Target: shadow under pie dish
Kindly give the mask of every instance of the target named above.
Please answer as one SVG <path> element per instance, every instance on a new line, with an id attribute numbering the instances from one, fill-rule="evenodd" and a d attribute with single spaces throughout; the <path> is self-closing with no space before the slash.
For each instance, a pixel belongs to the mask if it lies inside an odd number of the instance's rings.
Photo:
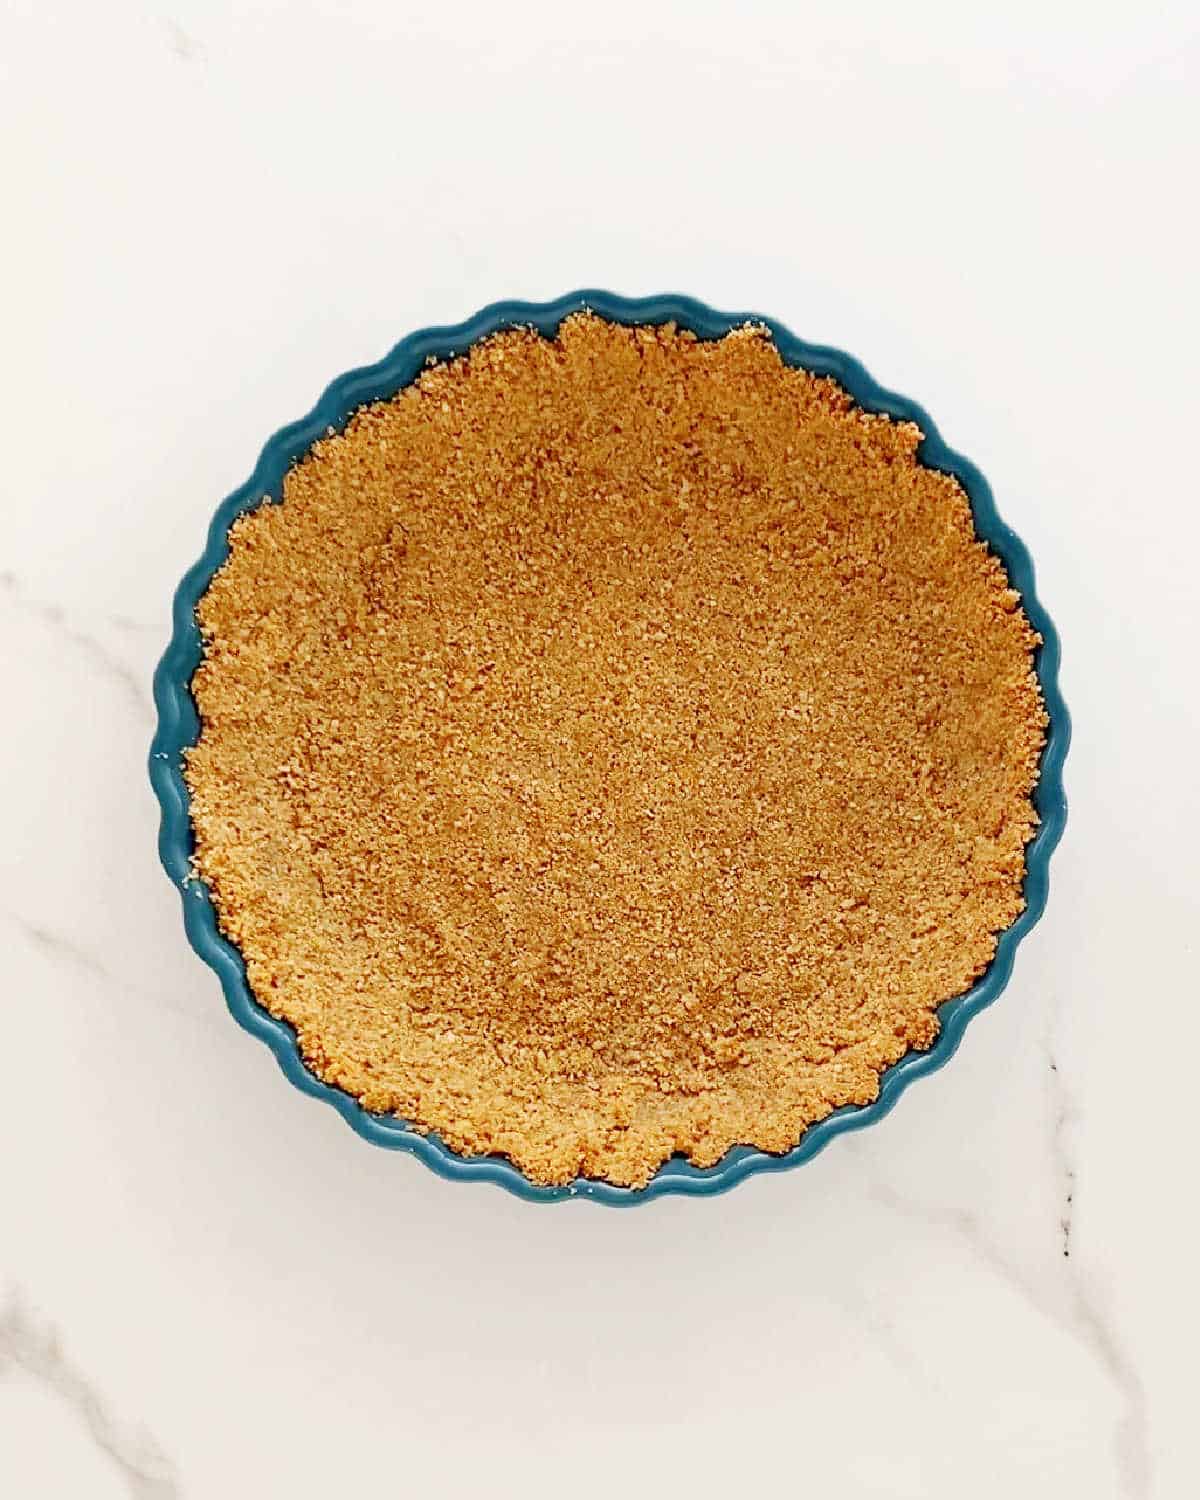
<path id="1" fill-rule="evenodd" d="M 1057 644 L 1022 545 L 999 520 L 983 477 L 944 445 L 920 408 L 879 388 L 847 355 L 803 344 L 771 320 L 718 313 L 678 296 L 631 301 L 589 291 L 548 304 L 497 304 L 461 326 L 412 335 L 379 364 L 335 380 L 310 416 L 268 442 L 252 479 L 217 511 L 205 554 L 177 592 L 174 636 L 155 678 L 159 723 L 149 766 L 163 810 L 160 852 L 182 892 L 190 941 L 219 974 L 234 1016 L 268 1041 L 292 1081 L 330 1101 L 369 1140 L 414 1151 L 443 1175 L 489 1179 L 531 1198 L 579 1196 L 630 1204 L 667 1191 L 715 1192 L 753 1171 L 798 1164 L 839 1131 L 878 1119 L 911 1078 L 947 1060 L 969 1018 L 1006 983 L 1016 944 L 1045 905 L 1048 859 L 1066 818 L 1060 778 L 1069 727 L 1057 684 Z"/>

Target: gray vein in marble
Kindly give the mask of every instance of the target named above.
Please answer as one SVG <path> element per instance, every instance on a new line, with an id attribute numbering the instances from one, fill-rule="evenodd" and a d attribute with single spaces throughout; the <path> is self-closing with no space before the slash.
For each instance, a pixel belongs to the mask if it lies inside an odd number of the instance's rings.
<path id="1" fill-rule="evenodd" d="M 174 1467 L 152 1435 L 123 1424 L 114 1417 L 93 1381 L 72 1365 L 62 1348 L 58 1332 L 51 1324 L 34 1316 L 14 1294 L 0 1313 L 0 1375 L 15 1369 L 44 1386 L 67 1406 L 100 1451 L 117 1470 L 133 1500 L 177 1500 L 180 1494 Z"/>
<path id="2" fill-rule="evenodd" d="M 1058 1059 L 1057 1039 L 1061 1028 L 1061 999 L 1056 996 L 1050 1004 L 1046 1042 L 1047 1077 L 1049 1093 L 1050 1150 L 1059 1192 L 1059 1223 L 1061 1252 L 1067 1281 L 1073 1324 L 1086 1339 L 1122 1395 L 1126 1410 L 1115 1436 L 1116 1455 L 1126 1494 L 1137 1500 L 1149 1495 L 1152 1487 L 1149 1423 L 1145 1388 L 1139 1372 L 1124 1347 L 1113 1320 L 1083 1268 L 1073 1259 L 1077 1173 L 1073 1144 L 1073 1128 L 1079 1113 Z"/>
<path id="3" fill-rule="evenodd" d="M 115 655 L 91 632 L 80 628 L 68 620 L 65 610 L 59 605 L 35 599 L 27 594 L 13 572 L 0 573 L 0 592 L 16 607 L 39 621 L 83 653 L 111 680 L 119 684 L 146 720 L 153 720 L 154 715 L 149 694 L 140 677 Z M 114 617 L 113 624 L 124 617 Z"/>
<path id="4" fill-rule="evenodd" d="M 1113 1321 L 1083 1276 L 1076 1271 L 1071 1273 L 1074 1323 L 1085 1335 L 1124 1398 L 1125 1412 L 1115 1437 L 1116 1455 L 1125 1491 L 1132 1500 L 1147 1500 L 1151 1493 L 1151 1466 L 1147 1398 L 1141 1377 L 1118 1337 Z"/>
<path id="5" fill-rule="evenodd" d="M 129 634 L 161 634 L 163 629 L 159 623 L 140 621 L 118 614 L 112 614 L 105 617 L 107 623 L 116 629 Z"/>
<path id="6" fill-rule="evenodd" d="M 25 936 L 32 946 L 52 959 L 63 960 L 95 977 L 111 982 L 115 977 L 97 957 L 73 941 L 70 937 L 10 912 L 0 912 L 0 919 L 9 923 Z"/>
<path id="7" fill-rule="evenodd" d="M 964 1242 L 977 1258 L 1035 1310 L 1060 1326 L 1092 1352 L 1123 1399 L 1125 1411 L 1114 1437 L 1114 1452 L 1123 1493 L 1131 1500 L 1149 1500 L 1151 1489 L 1150 1449 L 1146 1397 L 1142 1379 L 1079 1260 L 1056 1255 L 1064 1295 L 1060 1298 L 1050 1297 L 1014 1263 L 988 1234 L 978 1217 L 968 1209 L 942 1209 L 904 1197 L 873 1175 L 868 1176 L 868 1192 L 872 1198 L 903 1217 L 952 1234 Z M 1052 1141 L 1059 1181 L 1070 1185 L 1065 1190 L 1070 1199 L 1065 1230 L 1069 1246 L 1074 1200 L 1075 1167 L 1066 1149 L 1065 1121 L 1071 1117 L 1070 1104 L 1057 1105 Z M 1059 1081 L 1057 1064 L 1049 1075 Z"/>
<path id="8" fill-rule="evenodd" d="M 170 1010 L 173 1014 L 195 1022 L 202 1015 L 207 1018 L 211 1008 L 206 1006 L 200 1011 L 180 1003 L 170 986 L 159 991 L 131 981 L 127 972 L 113 970 L 95 953 L 77 942 L 68 934 L 27 918 L 14 910 L 0 909 L 0 921 L 25 939 L 31 947 L 49 961 L 67 965 L 105 985 L 145 1002 Z"/>
<path id="9" fill-rule="evenodd" d="M 882 1308 L 865 1295 L 841 1296 L 831 1289 L 832 1298 L 847 1316 L 858 1321 L 875 1345 L 901 1375 L 907 1379 L 914 1380 L 930 1390 L 934 1388 L 926 1372 L 913 1356 L 912 1352 L 898 1334 L 894 1322 Z"/>
<path id="10" fill-rule="evenodd" d="M 1052 1052 L 1048 1057 L 1050 1071 L 1053 1076 L 1051 1084 L 1052 1106 L 1052 1141 L 1061 1201 L 1060 1220 L 1062 1254 L 1067 1260 L 1070 1256 L 1074 1209 L 1075 1172 L 1067 1141 L 1067 1133 L 1072 1122 L 1074 1112 L 1058 1077 L 1058 1065 Z"/>

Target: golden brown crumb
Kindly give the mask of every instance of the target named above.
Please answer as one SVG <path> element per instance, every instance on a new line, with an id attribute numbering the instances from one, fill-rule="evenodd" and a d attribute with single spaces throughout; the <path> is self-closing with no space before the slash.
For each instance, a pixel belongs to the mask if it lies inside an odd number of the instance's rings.
<path id="1" fill-rule="evenodd" d="M 916 462 L 917 428 L 860 412 L 836 384 L 784 366 L 767 335 L 750 328 L 709 343 L 669 327 L 627 329 L 580 314 L 553 339 L 508 331 L 425 373 L 396 399 L 365 408 L 288 475 L 283 497 L 235 523 L 229 556 L 198 609 L 207 651 L 193 683 L 204 731 L 186 763 L 199 866 L 260 1002 L 295 1025 L 308 1065 L 376 1111 L 396 1112 L 464 1153 L 504 1152 L 534 1181 L 560 1184 L 579 1174 L 640 1186 L 673 1151 L 710 1165 L 738 1141 L 781 1152 L 836 1106 L 872 1100 L 882 1068 L 936 1036 L 935 1006 L 971 985 L 1018 911 L 1045 716 L 1030 656 L 1037 641 L 999 562 L 976 537 L 959 483 Z"/>

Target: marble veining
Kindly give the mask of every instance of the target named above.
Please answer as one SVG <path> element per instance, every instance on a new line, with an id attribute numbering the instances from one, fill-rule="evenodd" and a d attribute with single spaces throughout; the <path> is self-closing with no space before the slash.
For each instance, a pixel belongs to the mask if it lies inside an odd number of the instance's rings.
<path id="1" fill-rule="evenodd" d="M 0 920 L 10 925 L 40 953 L 52 961 L 65 963 L 95 978 L 113 983 L 115 977 L 111 970 L 98 956 L 81 945 L 68 934 L 22 917 L 17 912 L 0 911 Z"/>
<path id="2" fill-rule="evenodd" d="M 1076 1171 L 1065 1126 L 1072 1112 L 1060 1083 L 1059 1065 L 1050 1057 L 1047 1067 L 1056 1084 L 1056 1104 L 1045 1146 L 1057 1180 L 1062 1184 L 1064 1210 L 1055 1227 L 1062 1250 L 1056 1268 L 1046 1252 L 1037 1261 L 1047 1272 L 1037 1277 L 1018 1265 L 1004 1240 L 971 1209 L 938 1207 L 898 1192 L 879 1178 L 869 1180 L 870 1195 L 900 1218 L 916 1221 L 960 1240 L 986 1271 L 1000 1278 L 1036 1311 L 1058 1324 L 1084 1345 L 1120 1393 L 1125 1412 L 1112 1442 L 1121 1478 L 1121 1493 L 1130 1500 L 1145 1500 L 1151 1493 L 1151 1459 L 1145 1391 L 1135 1360 L 1128 1350 L 1107 1306 L 1101 1280 L 1078 1255 L 1072 1259 L 1069 1250 Z"/>
<path id="3" fill-rule="evenodd" d="M 138 1425 L 118 1418 L 94 1381 L 72 1361 L 56 1325 L 35 1313 L 14 1288 L 0 1309 L 0 1376 L 11 1377 L 14 1372 L 43 1385 L 62 1402 L 93 1442 L 100 1454 L 116 1468 L 132 1500 L 178 1500 L 181 1494 L 174 1467 L 155 1438 Z"/>
<path id="4" fill-rule="evenodd" d="M 1073 1106 L 1066 1096 L 1060 1079 L 1058 1064 L 1052 1052 L 1048 1057 L 1052 1103 L 1052 1119 L 1053 1141 L 1061 1203 L 1060 1223 L 1062 1256 L 1066 1259 L 1070 1257 L 1074 1210 L 1075 1171 L 1070 1153 L 1067 1148 L 1066 1136 L 1072 1122 Z"/>
<path id="5" fill-rule="evenodd" d="M 95 668 L 120 685 L 122 691 L 147 723 L 153 720 L 152 699 L 147 685 L 140 675 L 103 643 L 96 630 L 71 615 L 63 604 L 30 596 L 14 572 L 0 572 L 0 597 L 41 623 L 65 643 L 84 654 Z M 102 622 L 124 633 L 149 632 L 150 628 L 121 615 L 102 616 Z"/>
<path id="6" fill-rule="evenodd" d="M 1105 1290 L 1086 1261 L 1082 1261 L 1074 1243 L 1077 1170 L 1074 1141 L 1079 1112 L 1056 1051 L 1061 1020 L 1058 998 L 1050 1002 L 1045 1057 L 1050 1100 L 1048 1149 L 1058 1188 L 1061 1253 L 1068 1294 L 1068 1313 L 1073 1325 L 1087 1341 L 1122 1395 L 1125 1411 L 1113 1442 L 1125 1493 L 1133 1500 L 1146 1500 L 1152 1490 L 1150 1439 L 1145 1389 L 1142 1378 L 1106 1303 Z"/>

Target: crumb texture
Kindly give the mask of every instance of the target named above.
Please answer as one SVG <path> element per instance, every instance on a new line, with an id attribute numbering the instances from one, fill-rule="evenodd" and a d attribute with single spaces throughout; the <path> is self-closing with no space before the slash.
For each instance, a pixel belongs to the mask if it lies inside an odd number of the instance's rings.
<path id="1" fill-rule="evenodd" d="M 582 1174 L 637 1187 L 673 1152 L 711 1165 L 735 1142 L 782 1152 L 835 1107 L 874 1099 L 882 1068 L 935 1038 L 937 1004 L 971 986 L 1020 909 L 1025 846 L 1037 821 L 1030 799 L 1046 722 L 1030 654 L 1038 641 L 999 562 L 978 539 L 959 483 L 916 462 L 917 428 L 860 412 L 836 384 L 784 366 L 766 334 L 748 329 L 708 343 L 669 327 L 628 329 L 579 314 L 552 340 L 516 330 L 428 371 L 394 400 L 364 408 L 290 472 L 282 499 L 241 518 L 199 612 L 206 650 L 193 684 L 204 727 L 186 763 L 198 864 L 259 1001 L 295 1026 L 308 1066 L 376 1111 L 395 1112 L 465 1153 L 503 1152 L 535 1182 L 562 1183 Z"/>

